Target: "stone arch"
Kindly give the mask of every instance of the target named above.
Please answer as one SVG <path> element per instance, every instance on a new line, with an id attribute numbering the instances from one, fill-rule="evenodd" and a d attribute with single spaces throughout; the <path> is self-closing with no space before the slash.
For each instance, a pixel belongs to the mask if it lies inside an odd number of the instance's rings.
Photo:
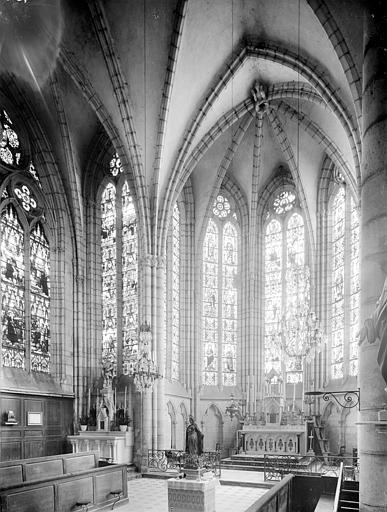
<path id="1" fill-rule="evenodd" d="M 223 419 L 222 414 L 220 410 L 216 404 L 211 403 L 207 408 L 203 416 L 201 423 L 201 429 L 204 435 L 203 442 L 203 451 L 214 451 L 218 447 L 223 447 Z"/>
<path id="2" fill-rule="evenodd" d="M 166 444 L 165 449 L 171 449 L 169 448 L 176 449 L 176 412 L 172 402 L 169 400 L 166 405 L 167 419 L 168 421 L 166 431 Z"/>

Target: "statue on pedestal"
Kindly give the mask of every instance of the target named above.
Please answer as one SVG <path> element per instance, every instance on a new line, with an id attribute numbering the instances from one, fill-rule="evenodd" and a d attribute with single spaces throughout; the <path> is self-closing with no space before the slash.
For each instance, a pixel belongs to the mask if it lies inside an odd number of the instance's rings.
<path id="1" fill-rule="evenodd" d="M 97 412 L 97 430 L 100 431 L 110 431 L 109 412 L 103 400 L 104 399 L 101 399 Z"/>
<path id="2" fill-rule="evenodd" d="M 201 455 L 203 451 L 203 434 L 197 426 L 193 417 L 194 416 L 189 416 L 189 423 L 186 430 L 186 453 L 193 455 Z"/>

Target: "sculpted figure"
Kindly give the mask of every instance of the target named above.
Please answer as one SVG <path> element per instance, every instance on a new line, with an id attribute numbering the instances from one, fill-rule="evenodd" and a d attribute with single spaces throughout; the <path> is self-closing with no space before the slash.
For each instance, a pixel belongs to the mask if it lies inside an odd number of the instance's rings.
<path id="1" fill-rule="evenodd" d="M 387 384 L 387 279 L 386 277 L 382 292 L 376 304 L 376 308 L 370 317 L 365 320 L 363 326 L 358 334 L 359 344 L 360 346 L 365 339 L 370 343 L 374 343 L 378 338 L 380 341 L 380 345 L 377 357 L 377 361 L 381 371 L 382 376 Z"/>
<path id="2" fill-rule="evenodd" d="M 193 417 L 191 415 L 189 418 L 189 424 L 186 430 L 186 453 L 193 455 L 198 455 L 202 454 L 203 450 L 203 435 L 197 426 Z"/>

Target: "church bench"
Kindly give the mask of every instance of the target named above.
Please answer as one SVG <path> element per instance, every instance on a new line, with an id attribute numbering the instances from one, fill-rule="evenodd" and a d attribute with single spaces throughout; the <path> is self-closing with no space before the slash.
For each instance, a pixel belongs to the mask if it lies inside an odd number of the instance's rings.
<path id="1" fill-rule="evenodd" d="M 45 510 L 55 512 L 94 511 L 112 507 L 119 499 L 121 503 L 127 501 L 127 469 L 125 464 L 114 464 L 98 467 L 98 452 L 87 452 L 80 454 L 68 454 L 35 459 L 27 459 L 0 463 L 0 494 L 1 512 L 36 512 Z"/>

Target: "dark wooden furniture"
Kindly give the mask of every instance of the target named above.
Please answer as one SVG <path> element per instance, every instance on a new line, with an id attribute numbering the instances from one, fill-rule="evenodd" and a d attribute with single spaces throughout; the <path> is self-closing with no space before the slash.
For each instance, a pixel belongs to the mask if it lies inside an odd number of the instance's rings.
<path id="1" fill-rule="evenodd" d="M 113 507 L 118 500 L 123 502 L 128 501 L 127 486 L 127 467 L 123 464 L 116 464 L 99 466 L 99 452 L 84 452 L 76 454 L 66 454 L 54 456 L 5 462 L 0 463 L 0 494 L 1 512 L 35 512 L 48 511 L 52 512 L 95 511 Z"/>

